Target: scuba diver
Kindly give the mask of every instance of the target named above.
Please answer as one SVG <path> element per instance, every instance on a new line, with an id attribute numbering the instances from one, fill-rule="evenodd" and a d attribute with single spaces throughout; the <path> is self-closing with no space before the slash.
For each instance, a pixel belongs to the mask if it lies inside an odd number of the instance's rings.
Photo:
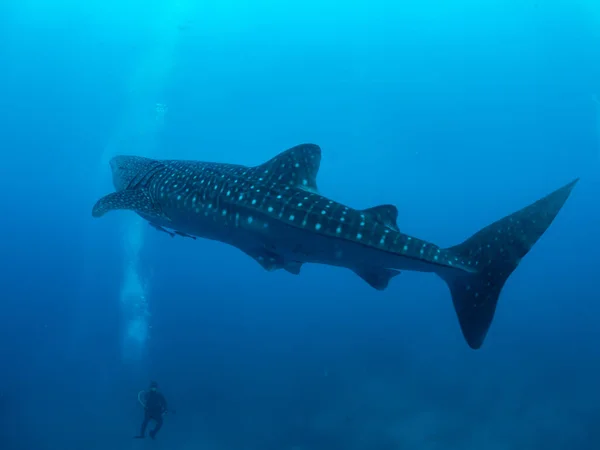
<path id="1" fill-rule="evenodd" d="M 156 423 L 153 429 L 148 433 L 153 440 L 162 426 L 163 422 L 163 416 L 167 411 L 167 404 L 165 398 L 158 390 L 158 384 L 154 381 L 152 381 L 149 389 L 147 392 L 141 391 L 138 395 L 138 399 L 144 407 L 145 413 L 141 428 L 140 435 L 134 438 L 141 439 L 145 438 L 145 431 L 151 419 L 154 420 Z M 142 394 L 144 395 L 144 400 L 140 399 Z"/>

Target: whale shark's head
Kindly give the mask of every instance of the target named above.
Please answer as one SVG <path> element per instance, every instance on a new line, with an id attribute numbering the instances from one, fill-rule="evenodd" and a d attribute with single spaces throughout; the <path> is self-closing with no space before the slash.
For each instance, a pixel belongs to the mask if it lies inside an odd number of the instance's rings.
<path id="1" fill-rule="evenodd" d="M 137 180 L 141 180 L 143 177 L 150 169 L 155 160 L 137 156 L 118 155 L 112 158 L 109 163 L 112 171 L 113 184 L 117 192 L 120 191 L 133 188 Z"/>

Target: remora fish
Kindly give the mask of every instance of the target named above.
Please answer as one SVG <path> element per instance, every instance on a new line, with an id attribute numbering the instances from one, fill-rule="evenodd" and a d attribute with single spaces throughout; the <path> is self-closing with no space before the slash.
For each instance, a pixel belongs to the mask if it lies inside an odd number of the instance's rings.
<path id="1" fill-rule="evenodd" d="M 463 335 L 471 349 L 480 348 L 492 322 L 500 292 L 511 273 L 549 226 L 569 196 L 578 179 L 524 208 L 484 228 L 461 244 L 446 249 L 400 232 L 396 222 L 399 211 L 392 205 L 384 205 L 362 210 L 356 210 L 329 199 L 318 193 L 316 181 L 322 152 L 317 145 L 305 144 L 294 147 L 255 167 L 207 162 L 150 159 L 136 156 L 116 156 L 110 162 L 116 192 L 102 198 L 93 206 L 92 216 L 100 217 L 112 210 L 133 210 L 162 232 L 168 228 L 183 236 L 195 236 L 224 242 L 240 249 L 268 270 L 283 269 L 297 275 L 303 263 L 320 263 L 351 269 L 375 289 L 383 290 L 400 270 L 434 272 L 448 283 Z"/>

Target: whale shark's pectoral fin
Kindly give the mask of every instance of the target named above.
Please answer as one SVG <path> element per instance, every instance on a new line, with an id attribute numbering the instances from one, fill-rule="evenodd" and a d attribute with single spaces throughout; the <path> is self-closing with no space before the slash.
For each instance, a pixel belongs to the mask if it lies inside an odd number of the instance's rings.
<path id="1" fill-rule="evenodd" d="M 401 273 L 400 271 L 382 268 L 365 267 L 363 268 L 351 269 L 372 287 L 378 290 L 383 290 L 387 288 L 390 280 Z"/>
<path id="2" fill-rule="evenodd" d="M 262 248 L 257 248 L 248 250 L 244 249 L 242 251 L 253 259 L 257 262 L 266 270 L 270 272 L 283 268 L 282 259 L 279 255 L 268 251 Z"/>
<path id="3" fill-rule="evenodd" d="M 264 248 L 257 248 L 249 250 L 241 250 L 261 265 L 266 270 L 271 272 L 276 270 L 283 269 L 292 274 L 297 275 L 300 273 L 302 263 L 297 261 L 285 261 L 283 257 L 276 253 Z"/>
<path id="4" fill-rule="evenodd" d="M 167 219 L 160 209 L 156 207 L 147 193 L 143 190 L 126 190 L 112 193 L 101 198 L 94 206 L 92 212 L 93 217 L 100 217 L 113 210 L 131 210 L 145 215 Z"/>

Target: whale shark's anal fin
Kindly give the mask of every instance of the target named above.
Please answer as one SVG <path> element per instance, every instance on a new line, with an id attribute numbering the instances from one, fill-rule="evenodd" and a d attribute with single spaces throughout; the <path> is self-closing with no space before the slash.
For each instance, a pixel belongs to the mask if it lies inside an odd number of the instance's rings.
<path id="1" fill-rule="evenodd" d="M 295 275 L 299 275 L 302 267 L 303 263 L 298 261 L 285 261 L 283 267 L 284 270 L 291 274 Z"/>
<path id="2" fill-rule="evenodd" d="M 102 216 L 111 211 L 118 210 L 130 210 L 154 217 L 166 218 L 159 208 L 155 206 L 150 197 L 144 190 L 125 190 L 109 194 L 101 198 L 94 206 L 92 212 L 92 216 L 97 218 Z"/>
<path id="3" fill-rule="evenodd" d="M 396 270 L 381 268 L 370 268 L 362 268 L 352 269 L 354 272 L 372 287 L 376 289 L 381 291 L 386 289 L 391 279 L 400 274 L 401 272 Z"/>
<path id="4" fill-rule="evenodd" d="M 485 227 L 461 244 L 447 249 L 461 261 L 477 269 L 475 273 L 462 273 L 458 271 L 438 273 L 449 285 L 453 302 L 463 335 L 471 348 L 476 349 L 481 347 L 494 317 L 498 299 L 505 282 L 521 261 L 551 224 L 568 198 L 577 181 L 577 179 L 528 206 Z"/>

